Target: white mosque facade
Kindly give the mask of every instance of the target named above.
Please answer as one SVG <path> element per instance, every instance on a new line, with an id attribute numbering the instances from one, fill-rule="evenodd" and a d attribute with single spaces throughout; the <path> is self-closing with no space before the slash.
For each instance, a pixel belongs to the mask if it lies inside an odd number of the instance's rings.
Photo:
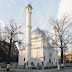
<path id="1" fill-rule="evenodd" d="M 19 49 L 19 59 L 18 64 L 20 65 L 24 65 L 26 62 L 26 65 L 28 61 L 29 65 L 28 67 L 32 67 L 31 66 L 30 64 L 33 63 L 35 67 L 39 64 L 40 65 L 44 65 L 45 67 L 49 65 L 49 66 L 52 65 L 57 65 L 58 59 L 58 55 L 56 51 L 56 47 L 53 46 L 55 45 L 53 45 L 49 42 L 49 38 L 47 37 L 46 36 L 44 32 L 39 28 L 38 28 L 31 33 L 31 17 L 32 11 L 31 13 L 32 7 L 29 3 L 26 7 L 26 43 L 25 48 L 21 49 Z"/>
<path id="2" fill-rule="evenodd" d="M 38 62 L 41 66 L 42 64 L 43 63 L 45 67 L 51 65 L 49 66 L 54 65 L 56 66 L 57 64 L 57 58 L 58 60 L 57 56 L 58 57 L 55 53 L 55 50 L 54 45 L 53 45 L 49 43 L 49 39 L 47 38 L 46 37 L 45 33 L 41 30 L 38 28 L 32 32 L 31 35 L 31 62 L 33 62 L 35 66 L 37 66 Z M 26 54 L 25 50 L 26 52 L 25 48 L 23 49 L 19 49 L 19 63 L 18 61 L 19 65 L 24 65 L 25 63 L 25 55 L 26 57 L 25 53 Z"/>

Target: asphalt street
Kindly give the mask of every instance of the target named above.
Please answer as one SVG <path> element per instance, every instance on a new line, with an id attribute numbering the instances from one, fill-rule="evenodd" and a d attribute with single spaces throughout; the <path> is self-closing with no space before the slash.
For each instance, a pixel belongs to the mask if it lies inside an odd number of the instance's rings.
<path id="1" fill-rule="evenodd" d="M 10 71 L 6 71 L 6 69 L 0 69 L 0 72 L 72 72 L 72 68 L 66 68 L 64 69 L 59 69 L 61 70 L 53 69 L 45 69 L 41 70 L 31 69 L 11 69 Z"/>

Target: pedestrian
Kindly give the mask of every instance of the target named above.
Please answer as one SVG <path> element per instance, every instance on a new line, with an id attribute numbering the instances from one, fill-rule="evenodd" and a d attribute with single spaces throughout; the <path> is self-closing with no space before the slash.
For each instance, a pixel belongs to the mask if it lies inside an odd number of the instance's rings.
<path id="1" fill-rule="evenodd" d="M 9 71 L 10 67 L 10 65 L 11 64 L 7 63 L 7 71 Z"/>

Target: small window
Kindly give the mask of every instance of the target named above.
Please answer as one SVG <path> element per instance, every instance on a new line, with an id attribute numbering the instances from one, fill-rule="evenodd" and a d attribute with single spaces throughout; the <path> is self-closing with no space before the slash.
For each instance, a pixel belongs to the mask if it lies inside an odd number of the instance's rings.
<path id="1" fill-rule="evenodd" d="M 25 57 L 24 60 L 25 62 Z"/>
<path id="2" fill-rule="evenodd" d="M 49 63 L 51 63 L 51 60 L 49 58 Z"/>
<path id="3" fill-rule="evenodd" d="M 44 57 L 44 62 L 45 60 L 45 55 Z"/>
<path id="4" fill-rule="evenodd" d="M 54 60 L 55 62 L 55 57 Z"/>
<path id="5" fill-rule="evenodd" d="M 29 8 L 28 9 L 29 11 Z"/>

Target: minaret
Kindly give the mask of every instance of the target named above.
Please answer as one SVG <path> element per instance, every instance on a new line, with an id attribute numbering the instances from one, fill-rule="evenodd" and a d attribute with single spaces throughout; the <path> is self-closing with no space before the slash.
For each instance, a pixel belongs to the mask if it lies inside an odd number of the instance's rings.
<path id="1" fill-rule="evenodd" d="M 57 65 L 58 69 L 60 69 L 59 66 L 58 55 L 57 47 L 56 42 L 57 42 L 56 39 L 57 28 L 55 26 L 53 27 L 54 31 L 54 40 L 55 44 L 54 42 L 55 49 L 55 53 Z"/>
<path id="2" fill-rule="evenodd" d="M 32 7 L 29 3 L 26 7 L 26 49 L 25 47 L 26 51 L 25 55 L 26 53 L 25 58 L 26 66 L 29 67 L 31 67 L 31 17 L 32 11 L 31 13 Z"/>

